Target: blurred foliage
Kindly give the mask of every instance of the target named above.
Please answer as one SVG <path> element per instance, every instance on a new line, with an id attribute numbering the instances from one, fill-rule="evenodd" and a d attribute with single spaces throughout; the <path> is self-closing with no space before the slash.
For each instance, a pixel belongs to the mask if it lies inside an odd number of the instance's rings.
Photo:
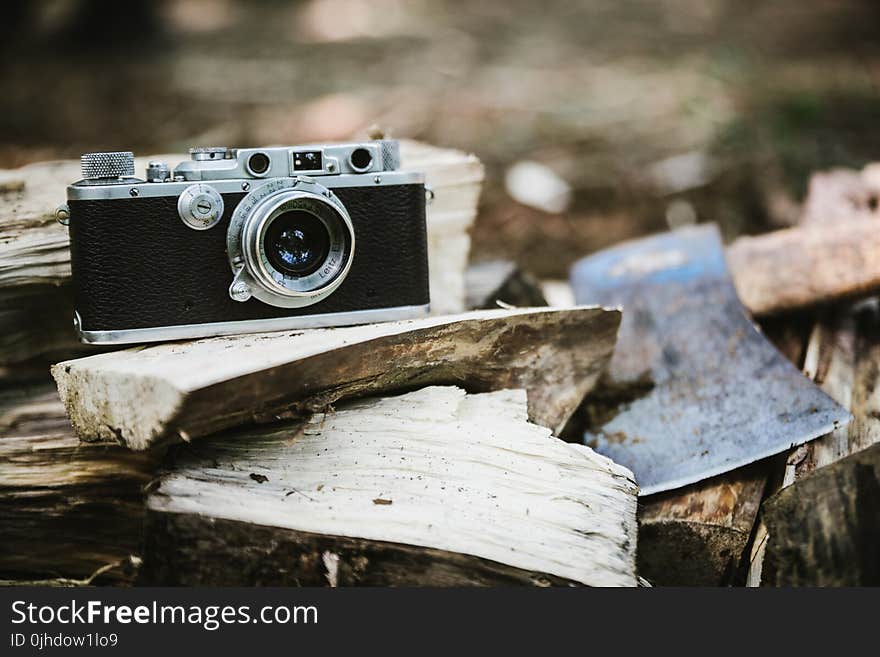
<path id="1" fill-rule="evenodd" d="M 155 0 L 149 3 L 121 3 L 108 0 L 14 0 L 4 3 L 0 39 L 5 64 L 0 71 L 0 165 L 10 167 L 45 158 L 74 157 L 87 150 L 133 149 L 142 153 L 180 151 L 191 145 L 288 143 L 359 136 L 374 122 L 402 135 L 474 151 L 485 161 L 489 175 L 475 237 L 474 257 L 513 255 L 540 275 L 565 276 L 567 266 L 583 253 L 684 220 L 719 221 L 727 236 L 764 230 L 793 221 L 811 170 L 836 166 L 859 166 L 878 157 L 880 42 L 876 37 L 880 4 L 851 0 L 771 1 L 699 0 L 494 1 L 312 0 L 298 2 L 226 0 Z M 555 216 L 513 202 L 503 183 L 506 168 L 525 158 L 545 164 L 571 185 L 574 200 L 567 211 Z"/>

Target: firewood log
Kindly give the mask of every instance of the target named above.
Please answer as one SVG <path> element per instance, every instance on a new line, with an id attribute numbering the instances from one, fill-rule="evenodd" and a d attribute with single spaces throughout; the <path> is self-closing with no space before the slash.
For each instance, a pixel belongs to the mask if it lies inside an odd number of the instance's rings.
<path id="1" fill-rule="evenodd" d="M 861 567 L 862 562 L 847 564 L 847 558 L 868 554 L 877 537 L 869 536 L 871 507 L 878 504 L 868 471 L 859 474 L 861 467 L 858 455 L 880 442 L 880 310 L 877 300 L 870 300 L 834 316 L 828 315 L 815 325 L 807 350 L 804 370 L 831 396 L 850 409 L 854 419 L 848 425 L 792 451 L 782 467 L 780 490 L 762 506 L 762 520 L 752 552 L 749 583 L 753 585 L 830 585 L 878 583 L 871 571 Z M 839 493 L 829 494 L 836 476 L 840 487 Z M 860 506 L 867 515 L 857 515 Z M 828 516 L 833 508 L 840 514 Z M 802 524 L 801 529 L 795 528 L 792 523 Z M 831 547 L 838 542 L 839 552 Z M 811 506 L 815 513 L 808 518 Z"/>
<path id="2" fill-rule="evenodd" d="M 762 568 L 762 584 L 780 586 L 880 586 L 880 444 L 875 443 L 870 447 L 820 468 L 797 480 L 768 499 L 762 506 L 763 519 L 768 528 L 768 540 Z"/>
<path id="3" fill-rule="evenodd" d="M 312 413 L 342 398 L 437 384 L 458 384 L 478 392 L 518 386 L 528 391 L 531 419 L 558 432 L 606 367 L 613 350 L 620 319 L 620 311 L 584 307 L 564 310 L 536 309 L 478 311 L 461 315 L 343 328 L 237 336 L 158 345 L 103 354 L 57 364 L 51 368 L 74 427 L 83 439 L 117 442 L 138 450 L 171 441 L 188 441 L 232 426 Z"/>
<path id="4" fill-rule="evenodd" d="M 639 574 L 655 585 L 694 586 L 716 586 L 734 583 L 757 516 L 767 477 L 766 463 L 757 463 L 680 489 L 643 498 L 639 502 L 639 541 L 638 564 Z"/>
<path id="5" fill-rule="evenodd" d="M 878 504 L 870 485 L 852 488 L 853 468 L 864 470 L 856 455 L 880 442 L 880 397 L 875 392 L 880 374 L 880 308 L 875 298 L 844 308 L 833 308 L 822 314 L 810 334 L 803 369 L 829 395 L 852 412 L 853 420 L 845 427 L 793 450 L 777 472 L 775 494 L 765 503 L 751 552 L 748 581 L 749 585 L 843 584 L 876 583 L 876 573 L 854 562 L 850 568 L 847 561 L 870 553 L 871 546 L 858 541 L 878 542 L 865 533 L 872 506 Z M 862 171 L 840 170 L 816 173 L 811 179 L 801 225 L 813 229 L 817 227 L 837 231 L 837 241 L 859 237 L 850 228 L 866 223 L 877 223 L 880 182 L 877 165 L 870 165 Z M 857 259 L 842 263 L 850 270 L 841 274 L 841 279 L 854 276 L 867 265 Z M 834 477 L 838 477 L 839 495 L 829 495 L 828 488 Z M 864 506 L 867 515 L 847 516 L 852 507 Z M 836 517 L 826 515 L 832 508 L 839 513 Z M 790 523 L 801 523 L 799 530 Z"/>
<path id="6" fill-rule="evenodd" d="M 142 583 L 168 585 L 496 585 L 501 584 L 635 586 L 636 487 L 630 472 L 588 448 L 552 438 L 550 430 L 528 422 L 525 390 L 510 390 L 470 395 L 455 387 L 430 387 L 399 396 L 357 401 L 300 422 L 239 431 L 177 448 L 174 464 L 149 497 Z"/>
<path id="7" fill-rule="evenodd" d="M 740 299 L 753 315 L 766 316 L 864 296 L 880 292 L 880 232 L 875 219 L 854 218 L 842 224 L 809 224 L 752 237 L 741 237 L 726 249 L 726 256 Z"/>
<path id="8" fill-rule="evenodd" d="M 94 583 L 130 584 L 136 574 L 144 513 L 144 487 L 151 479 L 160 459 L 156 452 L 133 452 L 120 446 L 80 442 L 73 432 L 55 388 L 49 384 L 8 389 L 0 393 L 0 536 L 0 579 L 20 583 L 67 585 Z"/>

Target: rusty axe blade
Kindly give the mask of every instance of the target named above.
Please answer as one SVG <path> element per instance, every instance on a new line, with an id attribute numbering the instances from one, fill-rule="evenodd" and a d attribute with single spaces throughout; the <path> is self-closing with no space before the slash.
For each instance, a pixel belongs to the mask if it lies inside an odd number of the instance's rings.
<path id="1" fill-rule="evenodd" d="M 753 325 L 738 298 L 727 269 L 721 239 L 714 225 L 703 225 L 630 242 L 582 259 L 572 269 L 572 282 L 577 302 L 622 305 L 624 312 L 617 345 L 603 389 L 586 401 L 589 424 L 584 437 L 586 443 L 633 471 L 644 495 L 672 489 L 740 467 L 820 436 L 849 421 L 850 414 L 819 389 L 770 344 Z"/>

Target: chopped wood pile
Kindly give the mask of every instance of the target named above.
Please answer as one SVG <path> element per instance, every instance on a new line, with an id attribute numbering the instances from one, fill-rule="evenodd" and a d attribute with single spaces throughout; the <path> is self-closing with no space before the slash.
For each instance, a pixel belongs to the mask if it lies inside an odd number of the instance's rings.
<path id="1" fill-rule="evenodd" d="M 727 266 L 741 304 L 727 302 L 729 311 L 759 317 L 763 334 L 796 368 L 786 365 L 804 390 L 803 373 L 852 420 L 785 453 L 741 459 L 749 465 L 639 498 L 639 469 L 627 465 L 627 445 L 643 445 L 653 437 L 600 435 L 593 448 L 583 440 L 592 430 L 637 413 L 638 401 L 660 384 L 635 371 L 659 355 L 673 372 L 681 355 L 634 336 L 657 334 L 643 308 L 601 306 L 560 281 L 540 282 L 509 261 L 468 264 L 469 228 L 475 219 L 483 168 L 474 156 L 410 142 L 403 147 L 404 166 L 425 171 L 435 197 L 427 212 L 433 316 L 401 322 L 224 337 L 102 351 L 77 343 L 70 322 L 72 311 L 67 233 L 52 216 L 77 168 L 70 161 L 36 165 L 0 174 L 0 529 L 0 581 L 54 585 L 590 585 L 880 585 L 880 386 L 880 300 L 880 232 L 874 230 L 880 186 L 874 169 L 821 173 L 813 179 L 801 224 L 769 235 L 741 238 L 726 248 Z M 614 280 L 684 271 L 678 252 L 653 252 L 646 258 L 615 260 Z M 635 364 L 629 384 L 614 379 L 623 349 Z M 699 411 L 723 421 L 726 412 L 703 399 Z M 717 356 L 722 377 L 737 345 Z M 660 412 L 648 418 L 651 429 L 672 422 Z M 617 333 L 631 312 L 640 330 Z M 613 442 L 618 462 L 600 454 Z M 700 390 L 672 390 L 683 398 Z M 707 457 L 713 436 L 703 436 Z"/>

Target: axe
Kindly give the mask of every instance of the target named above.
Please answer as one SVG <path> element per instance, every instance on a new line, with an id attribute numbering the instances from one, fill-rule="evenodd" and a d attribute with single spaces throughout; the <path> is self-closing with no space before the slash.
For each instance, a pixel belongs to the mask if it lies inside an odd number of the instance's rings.
<path id="1" fill-rule="evenodd" d="M 585 443 L 634 471 L 642 496 L 673 489 L 717 475 L 778 453 L 825 434 L 849 421 L 851 415 L 811 382 L 766 340 L 752 322 L 749 314 L 765 316 L 861 296 L 880 290 L 880 225 L 864 220 L 842 224 L 795 228 L 737 240 L 725 251 L 715 225 L 700 225 L 621 244 L 578 261 L 572 269 L 571 280 L 576 302 L 621 305 L 624 311 L 618 342 L 604 385 L 587 399 Z"/>

